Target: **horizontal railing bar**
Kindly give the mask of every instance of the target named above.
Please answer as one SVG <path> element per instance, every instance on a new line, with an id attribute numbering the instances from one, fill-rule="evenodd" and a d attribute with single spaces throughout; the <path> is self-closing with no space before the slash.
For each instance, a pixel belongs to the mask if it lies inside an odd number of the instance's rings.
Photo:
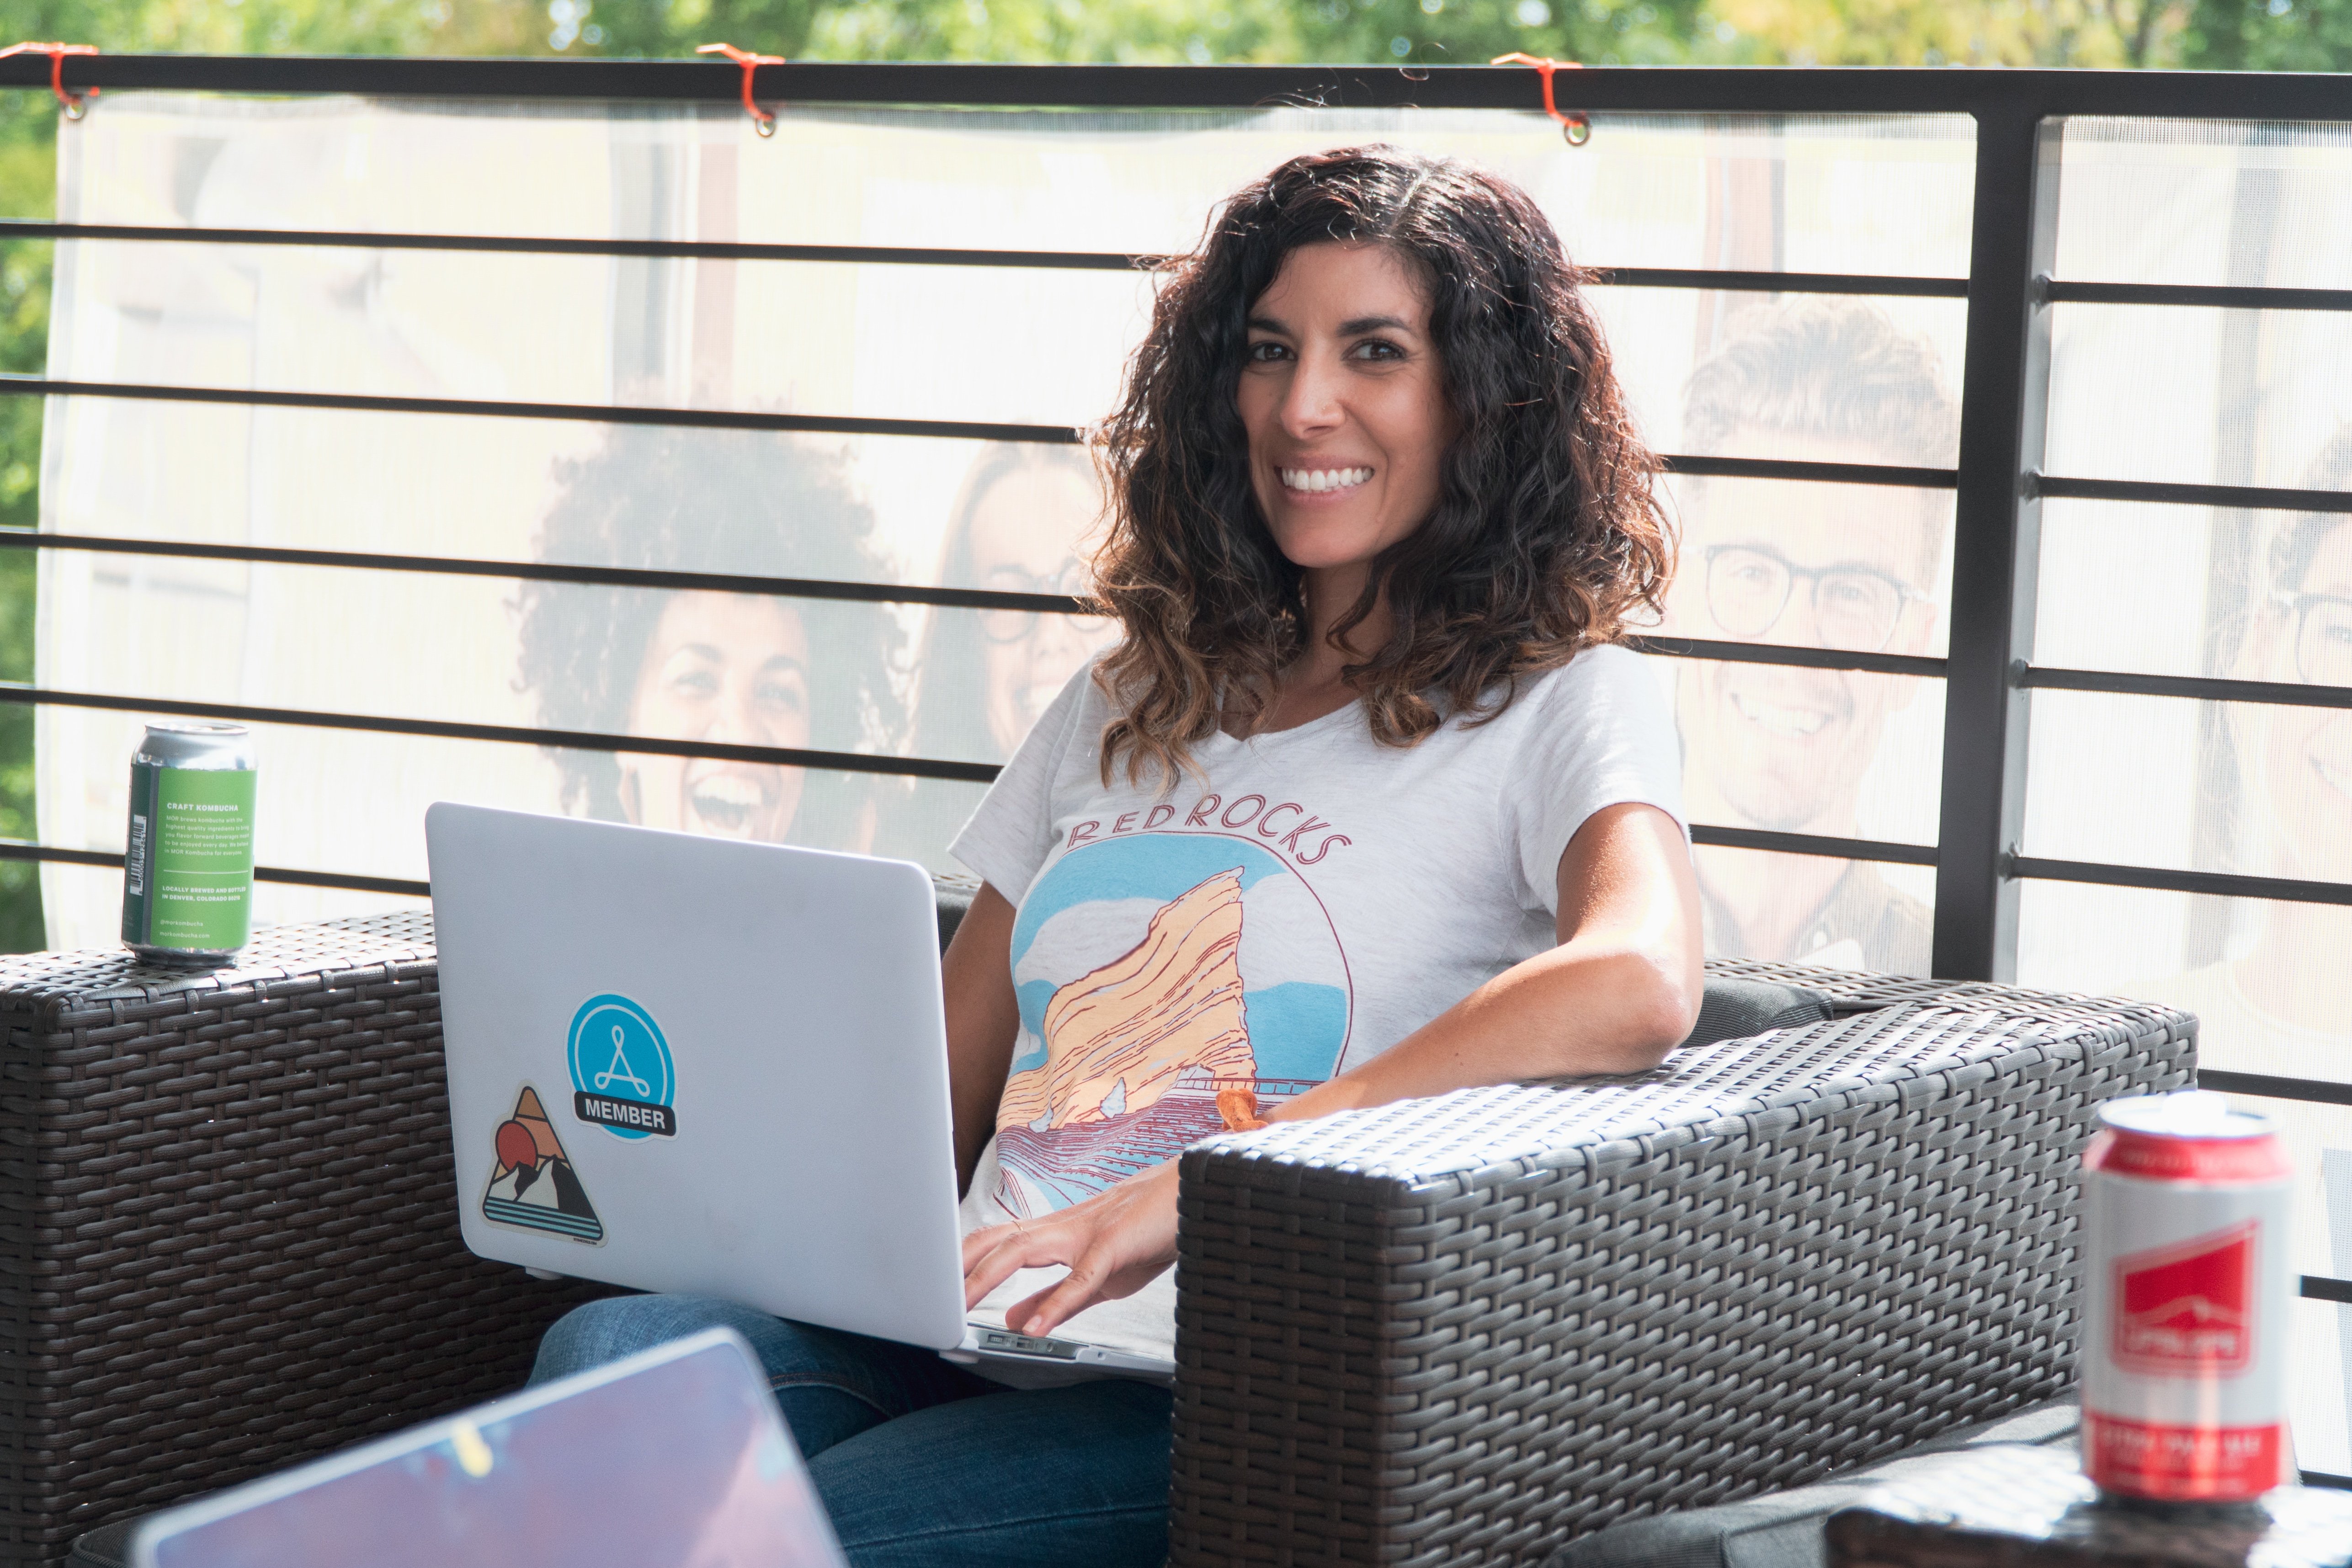
<path id="1" fill-rule="evenodd" d="M 1077 427 L 780 413 L 763 412 L 401 397 L 64 381 L 17 374 L 0 374 L 0 395 L 58 395 L 235 405 L 583 422 L 797 433 L 909 436 L 1015 443 L 1083 444 L 1084 434 Z"/>
<path id="2" fill-rule="evenodd" d="M 1647 634 L 1625 638 L 1625 645 L 1638 653 L 1664 656 L 1938 678 L 1944 677 L 1948 662 L 1938 657 L 1903 655 Z"/>
<path id="3" fill-rule="evenodd" d="M 619 405 L 520 402 L 51 380 L 25 374 L 0 373 L 0 395 L 77 396 L 236 405 L 642 424 L 700 428 L 923 437 L 1084 445 L 1087 433 L 1076 426 L 978 423 Z M 1664 454 L 1658 459 L 1668 472 L 1698 476 L 1743 477 L 1951 489 L 1957 482 L 1954 470 L 1880 465 Z"/>
<path id="4" fill-rule="evenodd" d="M 2352 688 L 2305 684 L 2100 671 L 2029 665 L 2017 673 L 2017 685 L 2029 688 L 2255 703 L 2317 708 L 2352 708 Z"/>
<path id="5" fill-rule="evenodd" d="M 1937 862 L 1936 847 L 1840 837 L 1692 824 L 1690 830 L 1692 841 L 1699 846 L 1726 847 L 1873 862 L 1932 866 Z"/>
<path id="6" fill-rule="evenodd" d="M 563 564 L 409 556 L 259 546 L 53 534 L 0 528 L 0 549 L 57 549 L 116 554 L 529 580 L 626 588 L 730 592 L 869 603 L 916 603 L 955 609 L 1018 611 L 1043 613 L 1077 613 L 1087 606 L 1071 596 Z"/>
<path id="7" fill-rule="evenodd" d="M 1073 270 L 1131 271 L 1151 267 L 1161 257 L 1109 253 L 666 240 L 598 239 L 507 235 L 187 227 L 58 223 L 0 218 L 0 241 L 49 238 L 299 247 L 557 255 L 645 258 Z"/>
<path id="8" fill-rule="evenodd" d="M 2305 1103 L 2352 1105 L 2352 1083 L 2208 1069 L 2198 1070 L 2199 1088 Z"/>
<path id="9" fill-rule="evenodd" d="M 520 727 L 462 723 L 55 690 L 0 682 L 0 702 L 220 719 L 231 721 L 526 745 L 545 747 L 699 758 L 848 772 L 982 783 L 992 782 L 1001 769 L 995 765 L 813 749 L 758 747 Z"/>
<path id="10" fill-rule="evenodd" d="M 1967 279 L 1950 277 L 1709 269 L 1602 267 L 1590 269 L 1589 282 L 1602 287 L 1682 288 L 1728 291 L 1966 299 Z"/>
<path id="11" fill-rule="evenodd" d="M 2024 69 L 1686 67 L 1582 68 L 1562 83 L 1563 107 L 1592 111 L 1790 115 L 2014 113 L 2342 121 L 2351 118 L 2340 83 L 2324 74 Z M 1108 66 L 911 63 L 800 63 L 759 68 L 752 85 L 757 98 L 789 105 L 854 104 L 1215 109 L 1302 106 L 1502 109 L 1526 112 L 1532 134 L 1557 135 L 1541 120 L 1537 78 L 1525 68 L 1475 66 Z M 727 104 L 740 96 L 742 72 L 730 63 L 695 61 L 103 55 L 67 57 L 62 78 L 68 88 L 511 99 L 647 99 Z M 39 55 L 0 60 L 0 86 L 47 89 L 51 66 Z"/>
<path id="12" fill-rule="evenodd" d="M 326 888 L 429 897 L 431 889 L 427 881 L 294 870 L 287 868 L 257 866 L 255 874 L 257 881 Z"/>
<path id="13" fill-rule="evenodd" d="M 256 881 L 344 890 L 372 892 L 425 897 L 430 894 L 429 883 L 412 880 L 307 871 L 257 865 L 254 873 Z M 0 860 L 86 865 L 120 870 L 125 859 L 121 853 L 75 850 L 0 839 Z"/>
<path id="14" fill-rule="evenodd" d="M 2330 312 L 2352 311 L 2352 289 L 2234 286 L 2129 284 L 2072 281 L 2044 278 L 2040 287 L 2047 302 L 2160 306 L 2197 308 L 2324 311 Z"/>
<path id="15" fill-rule="evenodd" d="M 1149 254 L 639 239 L 136 225 L 0 219 L 0 241 L 51 239 L 659 258 L 1030 269 L 1125 271 L 1158 270 L 1171 258 Z M 1584 269 L 1592 286 L 1920 298 L 1966 298 L 1965 278 L 1605 266 Z"/>
<path id="16" fill-rule="evenodd" d="M 2352 512 L 2352 491 L 2187 484 L 2150 481 L 2100 479 L 2029 474 L 2024 480 L 2028 495 L 2043 498 L 2133 501 L 2233 508 L 2325 512 Z"/>
<path id="17" fill-rule="evenodd" d="M 2058 881 L 2214 896 L 2255 898 L 2273 901 L 2352 905 L 2352 884 L 2236 874 L 2173 870 L 2011 855 L 2003 857 L 2003 874 L 2017 880 Z"/>
<path id="18" fill-rule="evenodd" d="M 1693 827 L 1694 841 L 1701 844 L 1720 843 L 1727 847 L 1766 848 L 1844 859 L 1882 861 L 1901 863 L 1932 863 L 1934 852 L 1915 846 L 1804 835 L 1753 832 L 1744 830 Z M 428 897 L 429 884 L 420 882 L 257 866 L 257 880 Z M 0 860 L 43 861 L 120 869 L 124 860 L 121 853 L 73 850 L 0 840 Z M 1769 843 L 1749 843 L 1750 839 L 1769 840 Z"/>
<path id="19" fill-rule="evenodd" d="M 914 603 L 948 608 L 1068 614 L 1087 612 L 1087 602 L 1073 596 L 538 562 L 517 562 L 205 542 L 58 534 L 0 527 L 0 549 L 30 549 L 523 580 L 643 589 L 733 592 L 853 602 Z M 1626 638 L 1626 646 L 1645 654 L 1939 678 L 1946 669 L 1941 658 L 1876 653 L 1738 642 L 1650 635 Z"/>
<path id="20" fill-rule="evenodd" d="M 2305 1298 L 2352 1304 L 2352 1281 L 2305 1275 L 2300 1278 L 2299 1294 Z M 2352 1488 L 2352 1479 L 2312 1472 L 2304 1472 L 2305 1485 L 2316 1484 L 2342 1488 Z"/>
<path id="21" fill-rule="evenodd" d="M 1958 477 L 1956 469 L 1683 455 L 1660 455 L 1668 472 L 1693 476 L 1774 478 L 1791 481 L 1860 484 L 1921 488 L 1956 489 Z"/>

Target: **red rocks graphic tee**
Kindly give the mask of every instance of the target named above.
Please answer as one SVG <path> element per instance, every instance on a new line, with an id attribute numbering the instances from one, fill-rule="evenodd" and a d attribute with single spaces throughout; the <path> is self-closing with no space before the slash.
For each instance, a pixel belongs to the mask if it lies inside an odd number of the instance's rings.
<path id="1" fill-rule="evenodd" d="M 951 848 L 956 857 L 1018 907 L 1009 954 L 1022 1020 L 993 1138 L 963 1205 L 966 1229 L 1045 1213 L 1076 1203 L 1223 1128 L 1217 1092 L 1244 1086 L 1267 1108 L 1386 1050 L 1503 970 L 1555 945 L 1558 862 L 1591 814 L 1619 802 L 1650 803 L 1680 820 L 1679 757 L 1670 711 L 1656 680 L 1636 655 L 1611 646 L 1585 651 L 1566 666 L 1525 683 L 1503 715 L 1481 726 L 1450 723 L 1412 749 L 1380 746 L 1357 704 L 1296 728 L 1244 741 L 1218 733 L 1194 750 L 1199 770 L 1168 789 L 1101 783 L 1098 742 L 1112 710 L 1088 671 L 1080 671 L 1043 716 Z M 1170 1354 L 1174 1333 L 1172 1274 L 1131 1298 L 1089 1308 L 1063 1333 L 1152 1354 Z M 983 1304 L 999 1312 L 1054 1280 L 1059 1270 L 1026 1270 Z"/>

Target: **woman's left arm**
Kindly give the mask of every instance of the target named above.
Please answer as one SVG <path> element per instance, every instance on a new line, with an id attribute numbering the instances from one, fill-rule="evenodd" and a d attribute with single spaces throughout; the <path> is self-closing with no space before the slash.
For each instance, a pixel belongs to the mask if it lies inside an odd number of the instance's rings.
<path id="1" fill-rule="evenodd" d="M 1470 1087 L 1550 1077 L 1639 1071 L 1656 1065 L 1693 1028 L 1703 988 L 1699 895 L 1684 831 L 1666 813 L 1644 804 L 1620 804 L 1596 812 L 1577 831 L 1558 865 L 1558 946 L 1513 967 L 1381 1055 L 1286 1103 L 1269 1114 L 1272 1121 L 1296 1120 Z M 1178 1166 L 1171 1160 L 1053 1215 L 971 1233 L 963 1245 L 969 1305 L 1021 1268 L 1067 1263 L 1068 1277 L 1007 1312 L 1015 1331 L 1043 1335 L 1097 1301 L 1131 1294 L 1175 1260 Z"/>

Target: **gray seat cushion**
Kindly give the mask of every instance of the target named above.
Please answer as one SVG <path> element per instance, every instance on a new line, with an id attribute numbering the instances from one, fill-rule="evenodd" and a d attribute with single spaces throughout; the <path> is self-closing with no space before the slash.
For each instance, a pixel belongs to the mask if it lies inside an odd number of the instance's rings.
<path id="1" fill-rule="evenodd" d="M 1569 1543 L 1547 1560 L 1546 1568 L 1822 1568 L 1826 1562 L 1824 1524 L 1831 1513 L 1855 1504 L 1877 1482 L 1950 1463 L 1955 1456 L 1993 1445 L 2073 1446 L 2080 1412 L 2070 1398 L 1945 1435 L 1890 1459 L 1803 1488 L 1718 1506 L 1623 1521 Z"/>
<path id="2" fill-rule="evenodd" d="M 1822 993 L 1778 983 L 1710 977 L 1706 981 L 1701 1006 L 1693 1030 L 1682 1049 L 1753 1036 L 1774 1029 L 1793 1028 L 1829 1020 L 1837 1015 L 1832 998 Z"/>
<path id="3" fill-rule="evenodd" d="M 940 947 L 943 955 L 981 884 L 973 879 L 934 874 L 933 878 Z"/>

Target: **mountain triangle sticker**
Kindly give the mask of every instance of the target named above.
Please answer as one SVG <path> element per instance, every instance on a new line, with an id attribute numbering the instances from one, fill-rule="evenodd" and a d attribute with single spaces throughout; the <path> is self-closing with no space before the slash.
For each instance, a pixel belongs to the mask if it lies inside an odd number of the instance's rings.
<path id="1" fill-rule="evenodd" d="M 604 1235 L 603 1227 L 533 1086 L 522 1086 L 512 1116 L 498 1127 L 495 1136 L 495 1167 L 482 1203 L 484 1217 L 493 1222 L 549 1232 L 589 1244 L 602 1244 Z"/>

